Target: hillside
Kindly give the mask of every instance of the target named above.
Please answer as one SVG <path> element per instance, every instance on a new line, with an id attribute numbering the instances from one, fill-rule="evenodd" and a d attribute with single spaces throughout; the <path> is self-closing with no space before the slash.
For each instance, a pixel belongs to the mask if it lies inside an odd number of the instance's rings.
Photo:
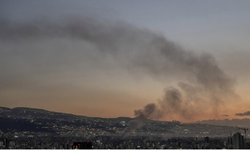
<path id="1" fill-rule="evenodd" d="M 4 107 L 0 107 L 0 129 L 3 134 L 7 134 L 9 133 L 14 134 L 18 136 L 33 135 L 46 135 L 69 136 L 121 136 L 129 125 L 129 122 L 135 118 L 122 117 L 114 118 L 107 118 L 89 117 L 70 114 L 48 111 L 47 110 L 30 108 L 20 107 L 14 108 L 12 109 Z M 134 132 L 130 132 L 129 136 L 162 136 L 166 137 L 171 136 L 179 137 L 182 136 L 186 137 L 191 136 L 202 136 L 223 137 L 228 136 L 230 132 L 235 132 L 239 131 L 238 128 L 225 126 L 215 125 L 211 125 L 199 123 L 182 123 L 175 121 L 170 122 L 164 121 L 152 121 L 152 120 L 145 123 Z"/>

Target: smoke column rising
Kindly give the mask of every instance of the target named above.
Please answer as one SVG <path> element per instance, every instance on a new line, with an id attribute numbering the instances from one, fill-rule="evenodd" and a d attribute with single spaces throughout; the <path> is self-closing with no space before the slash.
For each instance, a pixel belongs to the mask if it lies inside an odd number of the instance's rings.
<path id="1" fill-rule="evenodd" d="M 168 116 L 173 115 L 188 120 L 196 116 L 205 114 L 204 109 L 212 110 L 214 114 L 219 113 L 220 105 L 231 97 L 236 97 L 233 88 L 233 80 L 227 76 L 217 64 L 213 56 L 207 53 L 198 54 L 185 50 L 171 41 L 167 40 L 164 36 L 145 29 L 141 29 L 121 22 L 111 22 L 99 21 L 93 18 L 76 18 L 72 18 L 59 21 L 43 20 L 20 23 L 14 23 L 10 21 L 2 20 L 0 28 L 0 38 L 5 41 L 9 42 L 13 41 L 36 40 L 43 38 L 58 38 L 62 37 L 87 41 L 96 46 L 99 52 L 111 54 L 122 66 L 132 72 L 138 70 L 150 75 L 155 78 L 159 77 L 164 78 L 170 76 L 174 76 L 182 78 L 176 87 L 168 85 L 164 92 L 164 96 L 155 103 L 146 104 L 143 109 L 135 110 L 134 113 L 136 117 L 148 119 L 164 119 Z M 140 126 L 142 121 L 136 121 L 132 123 L 125 133 L 130 132 Z"/>

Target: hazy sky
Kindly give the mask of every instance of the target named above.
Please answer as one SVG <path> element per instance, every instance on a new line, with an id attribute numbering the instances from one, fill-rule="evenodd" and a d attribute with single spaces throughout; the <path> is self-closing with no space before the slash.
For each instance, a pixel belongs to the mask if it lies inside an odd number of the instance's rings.
<path id="1" fill-rule="evenodd" d="M 249 18 L 250 12 L 250 0 L 211 0 L 207 1 L 193 0 L 118 0 L 42 0 L 0 0 L 0 7 L 0 83 L 0 106 L 9 107 L 32 107 L 87 116 L 110 117 L 126 116 L 134 118 L 134 110 L 143 108 L 147 103 L 156 103 L 164 98 L 164 89 L 171 86 L 178 87 L 178 82 L 189 82 L 193 80 L 189 71 L 183 71 L 180 67 L 174 64 L 179 61 L 166 57 L 171 60 L 165 60 L 154 50 L 158 48 L 156 43 L 150 44 L 152 40 L 165 37 L 167 41 L 173 42 L 189 55 L 186 51 L 191 52 L 198 60 L 200 54 L 207 53 L 217 60 L 211 63 L 217 63 L 219 67 L 233 82 L 231 90 L 239 96 L 226 98 L 219 105 L 218 111 L 213 109 L 214 104 L 206 101 L 191 101 L 198 104 L 202 103 L 200 107 L 207 106 L 204 110 L 192 111 L 196 113 L 205 112 L 193 118 L 186 119 L 174 114 L 165 116 L 162 120 L 170 120 L 191 121 L 216 118 L 223 119 L 225 114 L 232 118 L 241 118 L 246 116 L 235 116 L 235 114 L 249 111 L 250 101 L 250 87 L 249 83 L 250 77 L 250 22 Z M 165 66 L 161 63 L 170 64 Z"/>

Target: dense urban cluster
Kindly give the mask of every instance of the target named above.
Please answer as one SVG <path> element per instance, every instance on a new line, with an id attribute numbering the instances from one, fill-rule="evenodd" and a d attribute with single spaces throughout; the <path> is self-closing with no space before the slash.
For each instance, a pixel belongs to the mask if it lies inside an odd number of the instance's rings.
<path id="1" fill-rule="evenodd" d="M 99 136 L 90 138 L 78 137 L 53 137 L 49 136 L 43 137 L 37 137 L 15 138 L 4 138 L 0 139 L 0 148 L 12 148 L 10 149 L 16 148 L 20 149 L 31 148 L 35 149 L 36 148 L 43 149 L 47 148 L 54 149 L 69 149 L 73 148 L 73 143 L 77 141 L 86 142 L 91 143 L 91 148 L 98 149 L 167 149 L 171 148 L 176 149 L 193 149 L 200 148 L 198 149 L 223 148 L 250 148 L 250 142 L 244 143 L 244 139 L 238 138 L 237 134 L 232 140 L 230 144 L 230 137 L 226 138 L 211 138 L 207 137 L 203 138 L 194 137 L 170 138 L 167 139 L 162 137 L 143 137 L 137 136 L 135 137 L 131 136 L 124 139 L 119 137 L 105 136 Z"/>

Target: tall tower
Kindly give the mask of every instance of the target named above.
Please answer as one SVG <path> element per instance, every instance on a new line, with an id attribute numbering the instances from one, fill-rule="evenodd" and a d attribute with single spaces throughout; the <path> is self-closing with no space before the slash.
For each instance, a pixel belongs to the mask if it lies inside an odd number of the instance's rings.
<path id="1" fill-rule="evenodd" d="M 235 135 L 234 133 L 232 140 L 233 144 L 233 148 L 236 149 L 244 148 L 244 136 L 242 136 L 238 131 Z"/>

